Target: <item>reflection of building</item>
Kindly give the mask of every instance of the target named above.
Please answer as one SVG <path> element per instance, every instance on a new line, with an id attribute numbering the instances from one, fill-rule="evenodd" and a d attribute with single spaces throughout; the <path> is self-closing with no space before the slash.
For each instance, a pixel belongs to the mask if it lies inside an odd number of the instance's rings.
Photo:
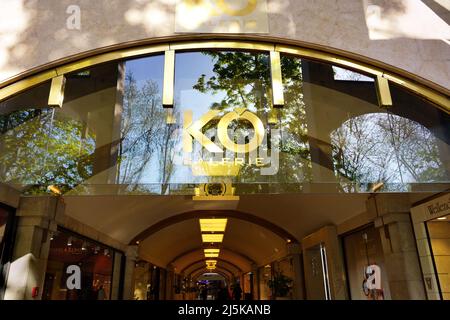
<path id="1" fill-rule="evenodd" d="M 120 299 L 191 299 L 201 296 L 199 281 L 224 281 L 229 292 L 233 284 L 240 283 L 245 299 L 448 299 L 448 291 L 448 192 L 450 184 L 450 158 L 449 91 L 430 81 L 445 85 L 440 75 L 405 67 L 394 47 L 402 45 L 401 39 L 383 52 L 362 50 L 357 44 L 306 44 L 282 31 L 271 31 L 270 36 L 174 35 L 164 40 L 145 40 L 89 52 L 81 47 L 76 55 L 45 66 L 50 61 L 29 58 L 39 67 L 0 84 L 0 182 L 1 298 L 8 299 Z M 67 290 L 68 265 L 81 267 L 81 290 Z M 199 218 L 228 219 L 215 231 L 199 229 Z M 217 253 L 207 271 L 204 249 L 221 249 Z M 417 42 L 432 53 L 443 45 Z M 381 274 L 374 281 L 367 268 L 375 265 Z M 213 282 L 218 295 L 222 285 Z M 282 20 L 274 16 L 274 28 Z M 206 170 L 195 170 L 196 163 Z M 210 238 L 202 242 L 201 234 Z"/>

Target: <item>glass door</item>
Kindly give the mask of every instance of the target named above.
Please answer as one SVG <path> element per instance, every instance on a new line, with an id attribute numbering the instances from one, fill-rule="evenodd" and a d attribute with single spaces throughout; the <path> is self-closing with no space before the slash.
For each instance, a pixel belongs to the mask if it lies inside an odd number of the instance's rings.
<path id="1" fill-rule="evenodd" d="M 327 260 L 326 249 L 323 244 L 319 244 L 319 245 L 309 248 L 305 252 L 304 258 L 305 260 L 305 278 L 309 279 L 306 282 L 306 295 L 308 300 L 331 300 L 331 295 L 329 281 Z"/>

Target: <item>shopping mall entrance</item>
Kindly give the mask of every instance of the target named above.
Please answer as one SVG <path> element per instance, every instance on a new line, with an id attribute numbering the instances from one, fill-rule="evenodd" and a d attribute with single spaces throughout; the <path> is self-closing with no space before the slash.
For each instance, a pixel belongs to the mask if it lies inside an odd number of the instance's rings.
<path id="1" fill-rule="evenodd" d="M 450 124 L 448 97 L 390 71 L 332 53 L 268 43 L 218 41 L 193 43 L 174 43 L 124 49 L 61 65 L 54 73 L 44 73 L 0 90 L 0 182 L 1 298 L 62 300 L 129 299 L 148 300 L 193 299 L 448 299 L 448 230 L 445 226 L 449 212 L 448 195 L 450 188 Z"/>

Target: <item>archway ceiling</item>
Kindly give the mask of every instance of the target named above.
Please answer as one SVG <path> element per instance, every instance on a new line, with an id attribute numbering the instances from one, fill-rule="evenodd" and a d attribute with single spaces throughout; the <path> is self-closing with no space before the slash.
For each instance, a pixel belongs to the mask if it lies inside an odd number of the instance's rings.
<path id="1" fill-rule="evenodd" d="M 222 260 L 219 259 L 217 263 L 216 268 L 220 270 L 224 270 L 228 271 L 231 275 L 237 275 L 241 273 L 242 271 L 236 266 L 229 262 Z M 195 262 L 190 265 L 184 270 L 183 271 L 184 275 L 190 275 L 204 268 L 204 272 L 208 272 L 207 271 L 204 260 L 200 260 L 200 261 Z"/>
<path id="2" fill-rule="evenodd" d="M 227 280 L 225 276 L 221 274 L 216 272 L 211 272 L 213 273 L 204 273 L 200 274 L 197 278 L 199 280 Z"/>
<path id="3" fill-rule="evenodd" d="M 64 196 L 67 215 L 125 244 L 129 243 L 134 237 L 152 225 L 169 217 L 193 210 L 237 210 L 249 213 L 269 221 L 279 226 L 293 235 L 299 240 L 326 224 L 339 224 L 357 215 L 366 211 L 365 203 L 368 194 L 262 194 L 260 195 L 247 195 L 241 196 L 239 201 L 193 201 L 190 196 L 125 195 L 121 196 L 113 195 L 89 196 Z M 184 247 L 184 252 L 197 246 L 189 247 L 180 242 L 173 245 Z M 195 239 L 200 240 L 197 226 Z M 170 238 L 169 233 L 166 238 Z"/>
<path id="4" fill-rule="evenodd" d="M 285 240 L 267 229 L 253 223 L 229 217 L 223 243 L 219 246 L 224 248 L 219 255 L 219 259 L 227 261 L 236 266 L 242 271 L 250 271 L 252 262 L 261 265 L 282 257 L 286 255 L 286 244 Z M 148 237 L 139 243 L 139 256 L 143 259 L 164 267 L 171 263 L 178 273 L 194 262 L 201 260 L 205 260 L 203 253 L 203 244 L 201 241 L 201 234 L 198 219 L 190 219 L 176 223 L 164 228 Z"/>
<path id="5" fill-rule="evenodd" d="M 229 282 L 233 280 L 234 275 L 228 271 L 220 267 L 213 271 L 221 275 Z M 198 268 L 200 269 L 196 270 L 190 274 L 192 280 L 197 281 L 199 277 L 206 273 L 210 273 L 204 268 Z"/>
<path id="6" fill-rule="evenodd" d="M 226 261 L 228 261 L 239 267 L 243 271 L 251 270 L 253 261 L 249 258 L 233 250 L 231 250 L 221 245 L 220 250 L 220 258 Z M 195 249 L 195 250 L 184 253 L 174 259 L 172 263 L 176 270 L 182 270 L 186 268 L 190 264 L 200 259 L 204 259 L 204 255 L 203 248 Z"/>

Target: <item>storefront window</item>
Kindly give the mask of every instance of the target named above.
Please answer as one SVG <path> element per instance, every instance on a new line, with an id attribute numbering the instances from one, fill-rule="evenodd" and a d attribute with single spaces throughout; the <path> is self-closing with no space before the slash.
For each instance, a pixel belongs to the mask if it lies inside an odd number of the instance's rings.
<path id="1" fill-rule="evenodd" d="M 113 272 L 113 265 L 115 250 L 84 238 L 70 232 L 64 230 L 60 230 L 52 237 L 45 278 L 45 282 L 42 296 L 44 300 L 107 300 L 111 299 Z M 67 283 L 68 277 L 73 273 L 69 271 L 69 266 L 76 266 L 80 268 L 81 274 L 81 287 L 77 289 L 68 288 Z"/>
<path id="2" fill-rule="evenodd" d="M 438 278 L 441 294 L 443 300 L 450 300 L 450 215 L 447 215 L 428 222 L 426 223 L 430 240 L 433 258 Z"/>
<path id="3" fill-rule="evenodd" d="M 350 296 L 351 300 L 387 300 L 391 299 L 390 294 L 388 278 L 385 265 L 383 251 L 379 231 L 372 226 L 350 234 L 343 238 L 344 250 Z M 369 280 L 373 286 L 378 287 L 372 289 L 367 283 Z M 367 269 L 371 266 L 370 270 Z"/>
<path id="4" fill-rule="evenodd" d="M 13 231 L 13 211 L 10 209 L 0 204 L 0 299 L 3 298 L 8 270 L 8 267 L 12 253 Z"/>

